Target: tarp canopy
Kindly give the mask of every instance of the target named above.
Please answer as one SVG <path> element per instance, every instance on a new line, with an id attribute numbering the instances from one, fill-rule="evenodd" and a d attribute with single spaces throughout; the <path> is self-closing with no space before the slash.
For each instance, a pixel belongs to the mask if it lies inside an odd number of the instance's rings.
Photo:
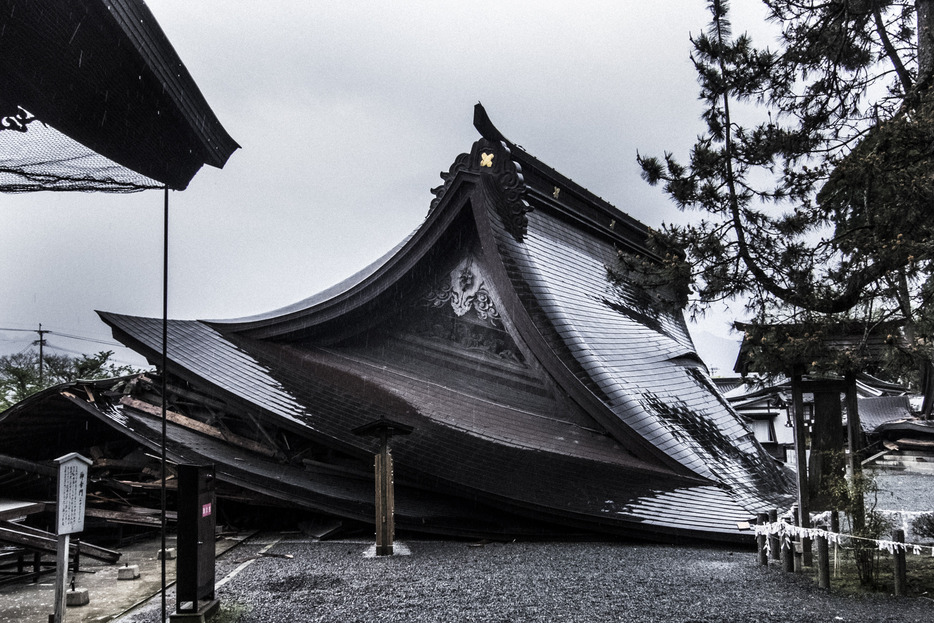
<path id="1" fill-rule="evenodd" d="M 143 0 L 0 0 L 0 190 L 16 192 L 36 190 L 97 190 L 125 192 L 163 186 L 182 191 L 204 163 L 220 168 L 238 146 L 222 127 Z"/>

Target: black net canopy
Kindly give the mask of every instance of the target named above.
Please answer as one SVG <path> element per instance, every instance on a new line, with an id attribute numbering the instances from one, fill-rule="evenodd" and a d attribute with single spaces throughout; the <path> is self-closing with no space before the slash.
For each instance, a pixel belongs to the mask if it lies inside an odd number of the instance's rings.
<path id="1" fill-rule="evenodd" d="M 128 192 L 165 186 L 178 190 L 184 189 L 204 163 L 221 168 L 238 146 L 222 127 L 143 0 L 0 0 L 0 191 L 69 190 Z"/>
<path id="2" fill-rule="evenodd" d="M 7 192 L 24 192 L 42 190 L 68 191 L 81 190 L 86 191 L 90 190 L 110 192 L 133 192 L 149 188 L 160 188 L 165 185 L 156 180 L 140 174 L 109 159 L 40 121 L 21 107 L 17 107 L 14 114 L 0 117 L 0 190 Z"/>

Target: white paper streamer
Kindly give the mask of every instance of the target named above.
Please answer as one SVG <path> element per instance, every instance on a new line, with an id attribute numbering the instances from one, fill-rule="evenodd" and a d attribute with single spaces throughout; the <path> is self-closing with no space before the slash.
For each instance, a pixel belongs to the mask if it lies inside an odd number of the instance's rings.
<path id="1" fill-rule="evenodd" d="M 905 543 L 882 539 L 872 539 L 845 534 L 832 532 L 819 528 L 805 528 L 788 523 L 782 519 L 776 522 L 755 525 L 754 529 L 756 536 L 777 537 L 781 539 L 782 547 L 790 548 L 792 539 L 801 538 L 815 539 L 821 537 L 826 538 L 829 544 L 843 544 L 845 540 L 855 540 L 868 541 L 875 544 L 878 550 L 894 554 L 899 551 L 908 552 L 918 555 L 922 555 L 925 547 L 919 544 Z M 768 537 L 765 542 L 765 551 L 771 555 L 771 543 Z M 934 546 L 931 546 L 931 556 L 934 557 Z"/>

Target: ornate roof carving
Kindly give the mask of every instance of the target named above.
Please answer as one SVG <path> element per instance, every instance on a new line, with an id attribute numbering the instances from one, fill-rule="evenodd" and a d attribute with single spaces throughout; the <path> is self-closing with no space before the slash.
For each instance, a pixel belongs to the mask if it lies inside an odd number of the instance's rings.
<path id="1" fill-rule="evenodd" d="M 511 151 L 506 141 L 493 141 L 483 138 L 474 143 L 470 153 L 459 155 L 446 173 L 441 173 L 444 184 L 431 190 L 435 197 L 430 206 L 429 213 L 435 210 L 442 201 L 452 185 L 458 173 L 466 171 L 479 176 L 482 192 L 501 219 L 505 228 L 519 243 L 523 240 L 527 227 L 526 213 L 533 209 L 525 199 L 526 188 L 520 164 L 511 158 Z"/>

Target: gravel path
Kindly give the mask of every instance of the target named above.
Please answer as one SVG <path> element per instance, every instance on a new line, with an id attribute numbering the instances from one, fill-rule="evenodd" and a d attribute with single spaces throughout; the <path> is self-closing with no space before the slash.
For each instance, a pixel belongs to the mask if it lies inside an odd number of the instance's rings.
<path id="1" fill-rule="evenodd" d="M 755 552 L 713 548 L 614 543 L 497 543 L 478 546 L 460 542 L 414 541 L 404 543 L 410 554 L 377 559 L 364 555 L 370 544 L 362 541 L 313 542 L 297 535 L 263 534 L 226 554 L 218 561 L 217 580 L 240 568 L 217 592 L 222 604 L 219 621 L 223 623 L 350 622 L 367 621 L 432 622 L 636 621 L 673 623 L 722 621 L 767 623 L 822 622 L 928 622 L 934 620 L 934 602 L 923 598 L 896 598 L 877 595 L 849 599 L 817 590 L 806 579 L 755 566 Z M 153 623 L 158 621 L 158 609 L 151 608 L 120 618 L 120 623 Z M 272 556 L 257 556 L 265 547 Z"/>

